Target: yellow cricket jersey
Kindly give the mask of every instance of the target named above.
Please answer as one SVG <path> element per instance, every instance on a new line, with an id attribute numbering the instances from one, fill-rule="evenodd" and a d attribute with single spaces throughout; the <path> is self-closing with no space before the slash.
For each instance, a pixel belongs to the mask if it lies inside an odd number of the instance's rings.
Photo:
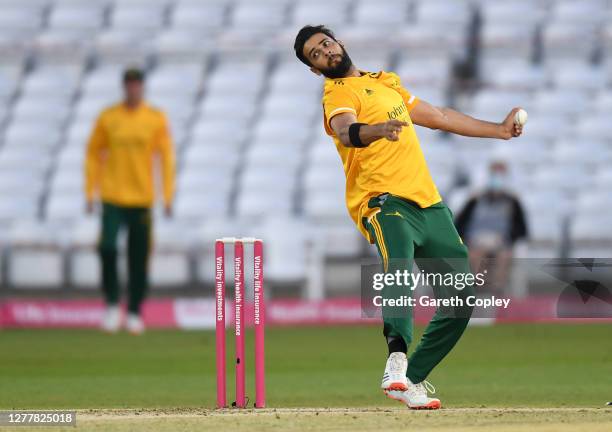
<path id="1" fill-rule="evenodd" d="M 402 87 L 399 77 L 395 74 L 382 71 L 378 73 L 362 72 L 362 76 L 325 80 L 323 100 L 324 124 L 327 134 L 332 136 L 343 163 L 346 177 L 346 203 L 350 215 L 364 236 L 373 242 L 362 222 L 363 218 L 369 217 L 375 209 L 369 209 L 367 203 L 370 198 L 385 193 L 389 193 L 413 201 L 423 208 L 428 207 L 441 201 L 439 193 L 431 177 L 409 114 L 419 100 Z M 394 142 L 386 139 L 380 139 L 363 148 L 350 148 L 343 146 L 331 128 L 330 121 L 335 115 L 348 112 L 355 114 L 358 122 L 370 124 L 383 122 L 393 119 L 407 122 L 409 126 L 403 128 L 398 141 Z"/>
<path id="2" fill-rule="evenodd" d="M 155 193 L 153 169 L 155 156 L 159 155 L 163 180 L 163 196 L 165 204 L 171 204 L 174 192 L 175 160 L 173 145 L 166 118 L 163 112 L 144 103 L 133 110 L 121 103 L 105 109 L 98 119 L 88 145 L 85 164 L 85 185 L 87 200 L 91 201 L 98 195 L 102 201 L 121 206 L 134 207 L 149 207 L 154 203 Z"/>

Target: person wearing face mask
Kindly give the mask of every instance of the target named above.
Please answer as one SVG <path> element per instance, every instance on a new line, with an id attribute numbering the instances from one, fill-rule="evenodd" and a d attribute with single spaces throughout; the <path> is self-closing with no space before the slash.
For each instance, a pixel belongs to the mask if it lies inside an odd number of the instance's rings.
<path id="1" fill-rule="evenodd" d="M 515 242 L 528 238 L 528 229 L 523 208 L 518 198 L 509 191 L 508 182 L 508 170 L 504 161 L 494 161 L 489 168 L 488 182 L 485 190 L 469 199 L 458 215 L 455 222 L 458 231 L 468 246 L 471 268 L 475 271 L 482 268 L 482 261 L 486 258 L 493 258 L 495 262 L 494 275 L 488 279 L 498 287 L 502 287 L 507 283 Z"/>

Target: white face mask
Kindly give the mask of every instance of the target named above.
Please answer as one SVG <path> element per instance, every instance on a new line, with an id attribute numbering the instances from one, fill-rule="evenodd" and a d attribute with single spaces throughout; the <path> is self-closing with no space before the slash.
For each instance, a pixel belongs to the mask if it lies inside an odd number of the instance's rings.
<path id="1" fill-rule="evenodd" d="M 506 176 L 504 174 L 494 173 L 490 175 L 489 180 L 488 186 L 489 190 L 496 191 L 500 191 L 504 189 L 505 189 L 507 182 Z"/>

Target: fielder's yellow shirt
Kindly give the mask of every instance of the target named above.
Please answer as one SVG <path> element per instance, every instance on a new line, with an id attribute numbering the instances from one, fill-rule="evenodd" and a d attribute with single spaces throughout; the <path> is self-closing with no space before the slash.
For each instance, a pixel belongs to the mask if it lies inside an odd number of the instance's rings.
<path id="1" fill-rule="evenodd" d="M 155 156 L 159 156 L 163 180 L 163 196 L 165 204 L 171 204 L 174 192 L 175 157 L 166 117 L 163 112 L 142 102 L 136 109 L 130 109 L 121 103 L 105 109 L 98 119 L 88 145 L 85 164 L 85 186 L 87 199 L 91 201 L 98 195 L 102 201 L 121 206 L 134 207 L 149 207 L 153 205 L 155 194 L 153 168 Z"/>
<path id="2" fill-rule="evenodd" d="M 369 209 L 367 203 L 370 198 L 385 193 L 389 193 L 413 201 L 423 208 L 428 207 L 441 201 L 439 193 L 431 177 L 409 114 L 419 100 L 402 87 L 399 77 L 395 73 L 382 72 L 376 73 L 362 72 L 362 76 L 325 80 L 323 102 L 325 131 L 332 136 L 343 163 L 346 177 L 346 202 L 350 215 L 364 236 L 372 243 L 362 221 L 371 215 L 374 209 Z M 407 122 L 409 126 L 403 128 L 398 141 L 394 142 L 386 139 L 380 139 L 363 148 L 350 148 L 343 146 L 331 128 L 330 121 L 334 116 L 346 112 L 355 114 L 358 122 L 370 124 L 383 122 L 393 119 Z"/>

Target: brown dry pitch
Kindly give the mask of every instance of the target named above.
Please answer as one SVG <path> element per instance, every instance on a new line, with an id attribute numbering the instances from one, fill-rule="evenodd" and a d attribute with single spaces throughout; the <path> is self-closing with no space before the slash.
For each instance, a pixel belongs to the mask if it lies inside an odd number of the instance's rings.
<path id="1" fill-rule="evenodd" d="M 434 431 L 474 431 L 577 432 L 581 431 L 600 432 L 612 432 L 612 408 L 454 408 L 435 411 L 413 411 L 399 407 L 394 409 L 384 408 L 291 408 L 247 410 L 228 409 L 224 410 L 191 409 L 101 410 L 77 410 L 77 428 L 48 428 L 54 431 L 98 431 L 102 432 L 145 431 L 155 432 L 168 431 L 220 431 L 224 430 L 247 431 L 399 431 L 417 430 L 421 432 Z M 42 430 L 21 426 L 2 430 L 21 432 Z"/>

